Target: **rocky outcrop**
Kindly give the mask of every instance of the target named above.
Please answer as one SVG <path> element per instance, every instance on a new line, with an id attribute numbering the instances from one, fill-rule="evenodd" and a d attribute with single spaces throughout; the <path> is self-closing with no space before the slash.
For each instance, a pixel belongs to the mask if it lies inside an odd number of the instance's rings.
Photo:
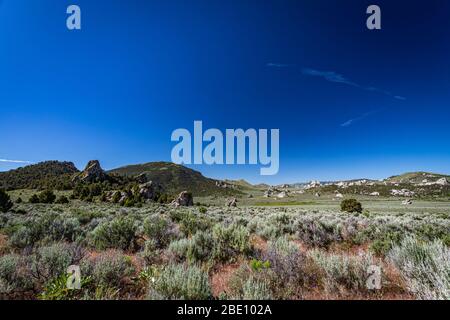
<path id="1" fill-rule="evenodd" d="M 107 202 L 124 203 L 127 198 L 129 198 L 129 196 L 126 192 L 122 191 L 107 191 L 105 195 L 105 199 Z"/>
<path id="2" fill-rule="evenodd" d="M 343 194 L 342 194 L 338 192 L 339 193 L 335 193 L 334 197 L 337 199 L 343 199 L 344 198 Z"/>
<path id="3" fill-rule="evenodd" d="M 145 173 L 142 173 L 137 176 L 136 177 L 135 179 L 138 183 L 143 184 L 148 182 L 148 179 Z"/>
<path id="4" fill-rule="evenodd" d="M 176 206 L 174 207 L 185 206 L 193 206 L 193 198 L 192 194 L 186 191 L 184 191 L 180 193 L 176 199 L 172 201 L 171 205 Z"/>
<path id="5" fill-rule="evenodd" d="M 285 191 L 283 191 L 279 193 L 275 196 L 278 198 L 284 198 L 288 197 L 288 193 Z"/>
<path id="6" fill-rule="evenodd" d="M 162 190 L 161 186 L 151 181 L 148 182 L 140 185 L 139 186 L 139 195 L 145 200 L 154 200 L 158 197 Z"/>
<path id="7" fill-rule="evenodd" d="M 412 205 L 412 203 L 413 203 L 411 199 L 407 199 L 407 200 L 402 201 L 402 205 Z"/>
<path id="8" fill-rule="evenodd" d="M 440 179 L 439 178 L 436 182 L 436 185 L 443 185 L 441 186 L 449 185 L 449 183 L 445 177 Z"/>
<path id="9" fill-rule="evenodd" d="M 321 182 L 316 180 L 311 181 L 308 185 L 307 185 L 303 188 L 307 190 L 310 189 L 321 187 Z"/>
<path id="10" fill-rule="evenodd" d="M 140 185 L 139 184 L 138 188 L 133 188 L 127 192 L 118 190 L 114 191 L 110 191 L 106 192 L 104 199 L 105 201 L 119 203 L 123 204 L 127 199 L 135 199 L 139 197 L 144 201 L 156 201 L 160 195 L 162 191 L 161 186 L 151 181 L 148 182 Z"/>
<path id="11" fill-rule="evenodd" d="M 223 188 L 226 189 L 236 189 L 237 187 L 236 185 L 228 183 L 223 181 L 217 180 L 215 183 L 217 187 Z"/>
<path id="12" fill-rule="evenodd" d="M 264 197 L 268 197 L 266 198 L 273 197 L 277 197 L 280 193 L 284 192 L 279 189 L 274 187 L 270 187 L 269 189 L 264 192 Z"/>
<path id="13" fill-rule="evenodd" d="M 109 179 L 108 175 L 105 172 L 102 168 L 101 169 L 100 162 L 97 160 L 90 160 L 84 170 L 75 176 L 73 177 L 72 181 L 75 182 L 84 182 L 88 183 L 97 182 L 101 182 Z"/>
<path id="14" fill-rule="evenodd" d="M 439 179 L 438 179 L 435 181 L 430 181 L 427 179 L 425 179 L 421 182 L 423 183 L 417 184 L 420 186 L 432 186 L 436 185 L 441 186 L 445 186 L 449 185 L 447 178 L 443 177 Z"/>
<path id="15" fill-rule="evenodd" d="M 407 189 L 402 189 L 400 190 L 394 189 L 391 190 L 391 195 L 395 196 L 412 197 L 415 195 L 415 192 L 411 191 Z"/>
<path id="16" fill-rule="evenodd" d="M 236 198 L 232 198 L 232 199 L 228 201 L 227 206 L 230 207 L 237 207 L 237 202 L 238 202 Z"/>

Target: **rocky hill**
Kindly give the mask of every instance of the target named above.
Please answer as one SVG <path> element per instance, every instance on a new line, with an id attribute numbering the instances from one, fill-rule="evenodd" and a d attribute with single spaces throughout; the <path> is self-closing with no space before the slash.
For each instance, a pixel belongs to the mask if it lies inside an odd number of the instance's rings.
<path id="1" fill-rule="evenodd" d="M 71 188 L 72 186 L 71 180 L 73 175 L 79 172 L 79 171 L 72 162 L 47 161 L 23 167 L 5 172 L 0 172 L 0 188 L 9 189 L 44 189 L 48 188 L 62 190 Z"/>
<path id="2" fill-rule="evenodd" d="M 450 176 L 446 175 L 432 173 L 426 172 L 412 172 L 406 173 L 401 175 L 393 176 L 383 181 L 393 184 L 398 183 L 406 183 L 418 185 L 431 185 L 435 184 L 440 185 L 447 185 L 450 181 Z"/>
<path id="3" fill-rule="evenodd" d="M 200 172 L 191 169 L 184 166 L 166 162 L 150 162 L 150 163 L 130 165 L 108 171 L 108 174 L 140 179 L 144 174 L 148 181 L 152 181 L 162 186 L 165 192 L 174 195 L 186 190 L 190 192 L 195 196 L 218 195 L 231 195 L 240 193 L 240 191 L 221 183 L 220 181 L 204 177 Z"/>

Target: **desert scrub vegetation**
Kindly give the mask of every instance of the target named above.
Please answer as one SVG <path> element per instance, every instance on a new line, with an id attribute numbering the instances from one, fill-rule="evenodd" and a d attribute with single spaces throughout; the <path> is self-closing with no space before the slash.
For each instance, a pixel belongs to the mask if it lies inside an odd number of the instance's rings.
<path id="1" fill-rule="evenodd" d="M 414 237 L 408 236 L 398 245 L 393 247 L 389 253 L 388 258 L 399 270 L 407 285 L 409 290 L 420 299 L 441 299 L 450 300 L 450 249 L 439 240 L 431 242 L 423 242 Z"/>
<path id="2" fill-rule="evenodd" d="M 364 253 L 360 255 L 352 255 L 328 253 L 314 249 L 308 253 L 309 256 L 318 267 L 321 272 L 323 272 L 322 281 L 323 286 L 328 293 L 341 294 L 348 290 L 357 292 L 367 290 L 366 284 L 369 266 L 376 265 L 372 255 Z"/>
<path id="3" fill-rule="evenodd" d="M 208 279 L 208 274 L 195 265 L 188 266 L 180 264 L 171 264 L 163 268 L 156 280 L 152 281 L 151 280 L 149 298 L 152 299 L 162 299 L 175 300 L 179 299 L 196 300 L 204 300 L 211 297 L 211 290 Z"/>
<path id="4" fill-rule="evenodd" d="M 68 203 L 43 203 L 31 204 L 26 200 L 0 213 L 0 296 L 7 298 L 60 299 L 207 299 L 218 298 L 241 299 L 293 299 L 341 297 L 348 298 L 382 298 L 390 292 L 388 287 L 375 294 L 366 288 L 367 268 L 371 263 L 395 271 L 383 273 L 383 284 L 395 282 L 395 296 L 403 294 L 421 299 L 448 299 L 448 251 L 450 228 L 450 214 L 444 210 L 411 211 L 406 207 L 402 210 L 358 214 L 332 209 L 314 209 L 294 207 L 245 207 L 231 208 L 208 205 L 206 212 L 201 206 L 175 208 L 166 204 L 146 203 L 139 207 L 121 207 L 117 204 L 101 202 L 96 195 L 91 203 L 72 198 Z M 73 263 L 81 268 L 83 289 L 76 293 L 67 291 L 63 283 L 67 278 L 67 267 Z M 29 194 L 15 194 L 27 199 Z"/>
<path id="5" fill-rule="evenodd" d="M 135 241 L 136 227 L 134 219 L 130 217 L 120 216 L 108 221 L 103 221 L 88 235 L 90 244 L 99 250 L 114 248 L 125 250 L 134 250 L 135 246 Z"/>

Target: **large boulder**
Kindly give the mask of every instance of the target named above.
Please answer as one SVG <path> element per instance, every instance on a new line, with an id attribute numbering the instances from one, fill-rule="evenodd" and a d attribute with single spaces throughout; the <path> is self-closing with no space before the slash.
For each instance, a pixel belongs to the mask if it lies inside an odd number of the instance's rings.
<path id="1" fill-rule="evenodd" d="M 117 190 L 118 191 L 110 191 L 106 192 L 105 196 L 105 200 L 108 202 L 124 203 L 129 197 L 127 193 L 126 192 Z"/>
<path id="2" fill-rule="evenodd" d="M 184 191 L 180 193 L 176 199 L 172 201 L 171 205 L 176 206 L 174 207 L 185 206 L 193 206 L 193 197 L 191 193 L 186 191 Z"/>
<path id="3" fill-rule="evenodd" d="M 406 199 L 408 200 L 403 200 L 402 203 L 402 205 L 412 205 L 412 203 L 413 203 L 411 199 Z"/>
<path id="4" fill-rule="evenodd" d="M 275 196 L 278 198 L 284 198 L 288 197 L 288 193 L 285 191 L 283 191 L 279 193 Z"/>
<path id="5" fill-rule="evenodd" d="M 227 206 L 230 207 L 237 207 L 237 199 L 235 198 L 230 199 L 227 203 Z"/>
<path id="6" fill-rule="evenodd" d="M 160 194 L 162 189 L 161 186 L 151 181 L 147 182 L 139 185 L 139 194 L 143 199 L 148 200 L 156 200 L 156 199 L 159 195 Z"/>
<path id="7" fill-rule="evenodd" d="M 101 182 L 107 180 L 108 180 L 108 176 L 102 168 L 101 169 L 100 162 L 97 160 L 90 160 L 84 170 L 75 176 L 72 180 L 75 182 L 85 182 L 89 183 L 96 182 Z"/>

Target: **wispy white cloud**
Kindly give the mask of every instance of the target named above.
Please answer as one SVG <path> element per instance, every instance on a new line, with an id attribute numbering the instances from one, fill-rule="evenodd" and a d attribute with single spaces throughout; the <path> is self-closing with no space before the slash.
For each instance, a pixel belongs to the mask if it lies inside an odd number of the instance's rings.
<path id="1" fill-rule="evenodd" d="M 34 162 L 22 160 L 16 160 L 4 159 L 0 159 L 0 163 L 9 163 L 26 164 L 30 164 Z"/>
<path id="2" fill-rule="evenodd" d="M 305 75 L 319 77 L 323 78 L 328 81 L 332 82 L 341 83 L 352 86 L 357 87 L 362 87 L 356 83 L 349 80 L 342 75 L 331 71 L 322 71 L 306 68 L 304 68 L 301 72 Z"/>
<path id="3" fill-rule="evenodd" d="M 365 90 L 380 93 L 391 97 L 398 100 L 406 100 L 406 98 L 402 96 L 397 95 L 393 95 L 391 92 L 371 86 L 365 86 L 350 80 L 341 74 L 337 73 L 333 71 L 323 71 L 307 68 L 302 68 L 302 72 L 304 75 L 316 77 L 320 77 L 330 82 L 340 83 Z"/>
<path id="4" fill-rule="evenodd" d="M 375 111 L 371 111 L 363 114 L 357 117 L 350 119 L 346 121 L 339 126 L 343 127 L 348 127 L 355 123 L 364 119 L 382 110 L 377 110 Z"/>
<path id="5" fill-rule="evenodd" d="M 294 67 L 297 65 L 293 64 L 289 64 L 275 63 L 267 63 L 266 66 L 269 67 L 283 68 L 290 67 Z"/>

